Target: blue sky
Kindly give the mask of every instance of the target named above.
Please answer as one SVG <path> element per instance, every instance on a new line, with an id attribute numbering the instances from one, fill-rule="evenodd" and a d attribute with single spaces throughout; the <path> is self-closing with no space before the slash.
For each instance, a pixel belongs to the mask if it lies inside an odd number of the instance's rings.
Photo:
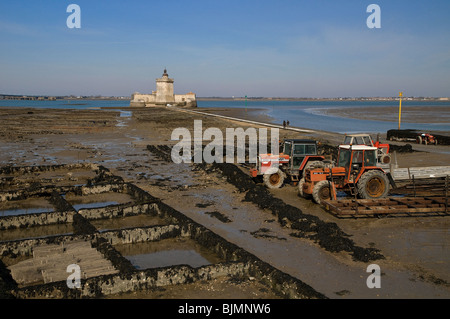
<path id="1" fill-rule="evenodd" d="M 307 0 L 258 1 L 240 0 L 177 1 L 55 0 L 18 0 L 0 2 L 0 93 L 20 94 L 79 95 L 101 95 L 128 96 L 134 92 L 149 93 L 155 89 L 155 78 L 160 77 L 165 66 L 170 76 L 175 79 L 175 93 L 181 94 L 193 91 L 199 96 L 331 97 L 360 96 L 394 96 L 403 90 L 406 96 L 450 96 L 450 1 L 356 0 L 339 1 Z M 81 7 L 81 29 L 70 29 L 66 26 L 67 6 L 73 2 Z M 366 7 L 373 2 L 381 7 L 381 29 L 368 29 Z"/>

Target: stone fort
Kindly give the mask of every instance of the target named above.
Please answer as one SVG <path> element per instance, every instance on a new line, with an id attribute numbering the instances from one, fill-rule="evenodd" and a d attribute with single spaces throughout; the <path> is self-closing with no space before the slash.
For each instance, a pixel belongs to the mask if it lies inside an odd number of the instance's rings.
<path id="1" fill-rule="evenodd" d="M 161 78 L 156 78 L 156 91 L 153 90 L 151 94 L 142 94 L 138 92 L 133 93 L 131 97 L 130 106 L 133 107 L 176 106 L 183 107 L 197 107 L 196 95 L 194 93 L 190 92 L 184 95 L 174 94 L 174 80 L 168 76 L 166 68 Z"/>

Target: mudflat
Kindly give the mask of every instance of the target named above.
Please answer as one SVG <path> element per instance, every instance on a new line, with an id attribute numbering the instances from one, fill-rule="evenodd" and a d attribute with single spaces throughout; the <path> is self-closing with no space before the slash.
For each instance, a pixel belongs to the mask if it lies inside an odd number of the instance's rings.
<path id="1" fill-rule="evenodd" d="M 133 183 L 229 241 L 241 247 L 277 268 L 301 280 L 330 298 L 450 298 L 450 217 L 431 217 L 338 219 L 311 201 L 298 197 L 296 187 L 289 185 L 270 191 L 273 196 L 321 222 L 335 224 L 339 230 L 359 247 L 377 249 L 384 258 L 369 261 L 355 260 L 346 250 L 334 251 L 324 249 L 318 241 L 306 236 L 300 236 L 287 224 L 282 224 L 268 211 L 251 202 L 217 170 L 202 170 L 189 163 L 176 164 L 167 160 L 162 160 L 149 151 L 147 145 L 163 145 L 172 146 L 178 142 L 171 137 L 175 128 L 186 128 L 193 132 L 194 120 L 202 120 L 203 130 L 209 127 L 219 128 L 224 133 L 226 128 L 260 127 L 258 125 L 182 111 L 172 108 L 122 108 L 132 113 L 126 116 L 118 110 L 68 110 L 13 108 L 0 108 L 0 166 L 45 165 L 90 162 L 103 165 L 116 174 Z M 399 167 L 450 165 L 450 146 L 414 145 L 415 152 L 395 154 Z M 344 139 L 342 135 L 323 131 L 303 132 L 280 129 L 280 138 L 313 138 L 325 144 L 336 145 Z M 200 110 L 207 112 L 215 112 L 225 115 L 251 119 L 255 121 L 270 121 L 257 110 Z M 368 276 L 367 267 L 374 263 L 381 267 L 381 288 L 369 289 L 366 284 Z M 179 296 L 183 293 L 174 291 L 172 296 Z M 388 142 L 394 145 L 405 145 L 400 142 Z M 246 168 L 238 165 L 245 173 Z M 213 297 L 221 298 L 219 293 Z"/>
<path id="2" fill-rule="evenodd" d="M 369 120 L 390 121 L 395 122 L 398 120 L 399 112 L 399 106 L 375 106 L 373 107 L 364 107 L 356 108 L 358 107 L 346 108 L 330 108 L 323 111 L 325 114 L 349 118 Z M 401 112 L 401 122 L 408 123 L 446 123 L 450 125 L 450 110 L 447 105 L 427 106 L 411 106 L 403 104 Z"/>

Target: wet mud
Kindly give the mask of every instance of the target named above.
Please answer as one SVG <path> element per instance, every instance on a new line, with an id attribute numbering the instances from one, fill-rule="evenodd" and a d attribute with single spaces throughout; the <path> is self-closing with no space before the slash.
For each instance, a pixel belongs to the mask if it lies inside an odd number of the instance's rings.
<path id="1" fill-rule="evenodd" d="M 206 215 L 209 215 L 213 217 L 218 219 L 219 220 L 224 223 L 228 223 L 231 222 L 231 219 L 230 219 L 225 215 L 217 211 L 212 211 L 214 212 L 205 212 Z"/>

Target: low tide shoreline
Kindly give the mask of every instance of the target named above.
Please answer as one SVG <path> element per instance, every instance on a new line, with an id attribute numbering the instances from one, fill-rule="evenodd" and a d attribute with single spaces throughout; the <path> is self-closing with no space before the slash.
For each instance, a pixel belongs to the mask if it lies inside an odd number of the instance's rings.
<path id="1" fill-rule="evenodd" d="M 328 108 L 321 111 L 324 114 L 334 116 L 364 120 L 372 120 L 387 121 L 397 123 L 399 115 L 399 106 L 378 106 L 370 108 L 368 107 L 336 108 Z M 401 122 L 408 123 L 424 123 L 428 124 L 441 123 L 448 124 L 450 129 L 450 109 L 446 106 L 429 106 L 425 108 L 418 106 L 403 106 L 401 113 Z"/>

